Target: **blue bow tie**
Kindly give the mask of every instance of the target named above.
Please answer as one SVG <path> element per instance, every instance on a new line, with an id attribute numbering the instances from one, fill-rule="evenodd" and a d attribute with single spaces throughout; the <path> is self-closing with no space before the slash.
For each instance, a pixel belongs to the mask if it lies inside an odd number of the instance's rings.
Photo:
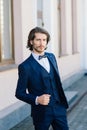
<path id="1" fill-rule="evenodd" d="M 45 55 L 41 55 L 37 58 L 40 60 L 43 58 L 44 58 L 48 57 L 44 54 Z"/>

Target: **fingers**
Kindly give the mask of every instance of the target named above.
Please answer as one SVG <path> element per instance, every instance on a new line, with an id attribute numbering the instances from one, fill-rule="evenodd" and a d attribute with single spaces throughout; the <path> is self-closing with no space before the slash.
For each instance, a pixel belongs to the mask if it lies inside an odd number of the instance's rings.
<path id="1" fill-rule="evenodd" d="M 39 96 L 37 100 L 39 104 L 44 105 L 48 105 L 49 104 L 51 95 L 47 94 L 42 94 L 44 95 Z"/>
<path id="2" fill-rule="evenodd" d="M 52 95 L 44 94 L 43 97 L 43 105 L 48 105 L 50 101 L 50 96 Z"/>

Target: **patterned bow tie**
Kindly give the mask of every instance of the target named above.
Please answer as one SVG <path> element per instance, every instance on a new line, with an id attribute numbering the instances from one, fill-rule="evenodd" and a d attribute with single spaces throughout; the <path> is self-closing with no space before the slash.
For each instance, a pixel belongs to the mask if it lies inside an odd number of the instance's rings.
<path id="1" fill-rule="evenodd" d="M 44 58 L 48 57 L 45 55 L 41 55 L 37 58 L 40 60 L 43 58 Z"/>

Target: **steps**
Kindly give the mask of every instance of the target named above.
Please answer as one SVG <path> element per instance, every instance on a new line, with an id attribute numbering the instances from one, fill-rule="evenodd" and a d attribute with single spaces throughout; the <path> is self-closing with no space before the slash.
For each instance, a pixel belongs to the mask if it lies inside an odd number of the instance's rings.
<path id="1" fill-rule="evenodd" d="M 67 100 L 69 104 L 69 105 L 77 98 L 78 94 L 78 92 L 76 91 L 65 91 L 65 93 Z"/>

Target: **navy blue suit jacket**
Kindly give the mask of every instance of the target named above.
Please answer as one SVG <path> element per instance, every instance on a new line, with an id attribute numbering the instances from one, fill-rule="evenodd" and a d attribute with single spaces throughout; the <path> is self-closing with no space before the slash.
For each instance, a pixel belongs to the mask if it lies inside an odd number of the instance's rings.
<path id="1" fill-rule="evenodd" d="M 39 66 L 38 65 L 37 61 L 33 58 L 32 54 L 31 54 L 28 59 L 27 59 L 22 63 L 20 64 L 18 68 L 19 76 L 18 82 L 16 90 L 16 97 L 21 100 L 29 104 L 31 104 L 32 108 L 32 115 L 36 115 L 34 114 L 38 112 L 40 113 L 44 113 L 43 111 L 44 106 L 42 105 L 36 105 L 35 102 L 36 96 L 39 96 L 46 93 L 44 93 L 45 87 L 49 86 L 48 85 L 46 81 L 43 77 L 44 77 L 41 71 Z M 57 87 L 59 94 L 60 99 L 62 104 L 67 108 L 68 108 L 68 104 L 63 90 L 59 74 L 58 69 L 57 63 L 55 57 L 52 53 L 46 53 L 47 57 L 50 61 L 52 64 L 54 68 L 56 73 L 57 85 L 59 87 Z M 27 89 L 27 93 L 26 91 Z M 38 108 L 39 106 L 39 110 Z"/>

